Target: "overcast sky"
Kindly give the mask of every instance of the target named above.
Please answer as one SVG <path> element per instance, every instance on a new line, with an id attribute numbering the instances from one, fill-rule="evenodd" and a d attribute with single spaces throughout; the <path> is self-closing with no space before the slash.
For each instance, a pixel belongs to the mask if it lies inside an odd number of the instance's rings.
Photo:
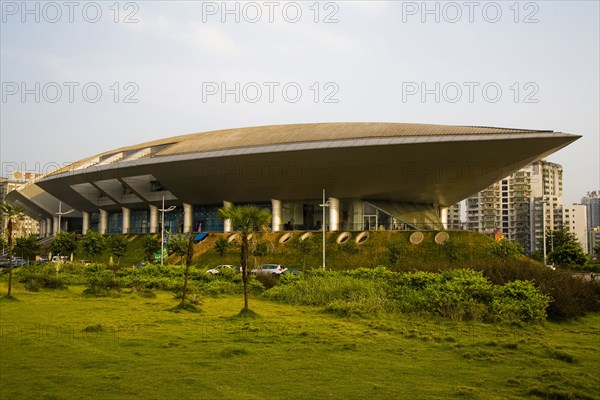
<path id="1" fill-rule="evenodd" d="M 174 135 L 237 127 L 278 124 L 350 121 L 402 122 L 546 129 L 582 135 L 581 139 L 547 158 L 563 165 L 565 202 L 578 202 L 588 191 L 600 189 L 599 1 L 463 2 L 340 1 L 336 2 L 202 2 L 198 1 L 72 2 L 39 2 L 1 1 L 1 79 L 2 85 L 0 157 L 4 176 L 16 168 L 42 172 L 114 148 Z"/>

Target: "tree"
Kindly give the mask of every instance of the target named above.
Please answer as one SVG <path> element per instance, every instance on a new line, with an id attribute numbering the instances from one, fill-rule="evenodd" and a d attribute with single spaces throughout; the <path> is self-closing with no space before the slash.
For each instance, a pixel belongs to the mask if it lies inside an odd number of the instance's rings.
<path id="1" fill-rule="evenodd" d="M 182 289 L 182 293 L 180 306 L 183 306 L 187 296 L 188 281 L 189 275 L 189 271 L 193 256 L 193 235 L 189 234 L 190 235 L 177 235 L 171 238 L 170 246 L 174 253 L 178 255 L 182 258 L 185 256 L 185 260 L 184 281 Z"/>
<path id="2" fill-rule="evenodd" d="M 545 234 L 547 254 L 551 252 L 555 249 L 569 243 L 574 243 L 580 245 L 575 234 L 564 229 L 558 230 L 553 230 L 547 229 Z M 539 248 L 543 248 L 543 242 L 541 238 L 538 241 Z"/>
<path id="3" fill-rule="evenodd" d="M 37 242 L 37 235 L 31 235 L 24 238 L 17 238 L 16 243 L 14 249 L 15 254 L 19 255 L 23 258 L 29 260 L 34 260 L 36 254 L 39 249 L 39 246 Z"/>
<path id="4" fill-rule="evenodd" d="M 179 256 L 182 259 L 179 261 L 183 261 L 183 257 L 187 256 L 189 240 L 188 235 L 179 234 L 177 235 L 172 235 L 169 240 L 169 248 L 174 254 Z"/>
<path id="5" fill-rule="evenodd" d="M 564 267 L 575 266 L 582 266 L 587 262 L 587 258 L 575 234 L 564 229 L 559 230 L 547 230 L 545 236 L 546 240 L 547 258 L 549 263 Z M 543 243 L 540 239 L 540 244 L 543 245 Z"/>
<path id="6" fill-rule="evenodd" d="M 86 255 L 93 259 L 96 256 L 101 254 L 105 249 L 105 243 L 104 236 L 100 233 L 89 230 L 82 238 L 81 241 L 82 249 Z"/>
<path id="7" fill-rule="evenodd" d="M 58 255 L 62 255 L 64 256 L 69 255 L 74 252 L 77 246 L 76 237 L 74 233 L 66 232 L 67 231 L 62 231 L 54 237 L 50 247 L 53 254 Z"/>
<path id="8" fill-rule="evenodd" d="M 13 249 L 15 244 L 14 237 L 14 231 L 18 224 L 25 216 L 23 207 L 18 206 L 14 206 L 4 201 L 0 206 L 0 213 L 6 222 L 6 233 L 9 256 L 9 276 L 7 297 L 11 297 L 13 269 L 12 263 L 13 255 Z"/>
<path id="9" fill-rule="evenodd" d="M 220 236 L 216 241 L 214 247 L 215 252 L 220 255 L 221 259 L 221 263 L 222 262 L 225 255 L 230 244 L 227 239 L 223 236 Z"/>
<path id="10" fill-rule="evenodd" d="M 254 205 L 244 205 L 240 206 L 231 206 L 218 209 L 218 217 L 223 220 L 230 220 L 232 225 L 241 235 L 240 261 L 242 272 L 242 277 L 244 288 L 244 310 L 248 312 L 248 283 L 249 279 L 248 268 L 248 250 L 249 252 L 248 235 L 252 232 L 261 229 L 271 221 L 271 214 L 268 209 L 260 208 Z"/>
<path id="11" fill-rule="evenodd" d="M 584 266 L 588 259 L 580 245 L 576 242 L 570 242 L 554 248 L 554 250 L 548 256 L 549 263 L 564 267 L 579 266 Z"/>
<path id="12" fill-rule="evenodd" d="M 147 235 L 149 236 L 145 236 L 142 245 L 147 260 L 154 263 L 154 254 L 160 251 L 161 247 L 160 240 L 156 237 L 152 235 Z"/>
<path id="13" fill-rule="evenodd" d="M 109 251 L 112 256 L 117 258 L 117 264 L 120 264 L 120 258 L 126 254 L 128 245 L 129 243 L 126 237 L 122 235 L 112 235 L 107 238 L 106 244 Z"/>
<path id="14" fill-rule="evenodd" d="M 306 257 L 311 254 L 314 250 L 315 247 L 311 239 L 312 238 L 307 238 L 304 240 L 300 240 L 296 243 L 296 247 L 298 251 L 302 256 L 303 262 L 302 272 L 305 273 L 306 261 Z"/>

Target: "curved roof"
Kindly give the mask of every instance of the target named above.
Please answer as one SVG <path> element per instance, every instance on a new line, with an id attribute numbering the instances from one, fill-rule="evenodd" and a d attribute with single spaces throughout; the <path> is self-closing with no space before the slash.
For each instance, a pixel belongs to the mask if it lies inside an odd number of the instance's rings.
<path id="1" fill-rule="evenodd" d="M 550 130 L 533 130 L 505 128 L 404 123 L 342 122 L 344 123 L 314 123 L 260 126 L 211 131 L 175 136 L 124 147 L 102 153 L 93 157 L 89 157 L 57 171 L 52 174 L 77 167 L 96 157 L 108 157 L 113 154 L 125 152 L 133 152 L 147 148 L 156 148 L 150 157 L 170 156 L 184 154 L 273 145 L 374 138 L 396 138 L 407 137 L 493 135 L 505 135 L 529 133 L 550 133 Z"/>
<path id="2" fill-rule="evenodd" d="M 234 202 L 259 202 L 271 199 L 289 200 L 316 198 L 324 187 L 334 197 L 388 202 L 447 206 L 461 200 L 534 161 L 543 158 L 576 140 L 581 136 L 552 131 L 466 126 L 394 123 L 315 123 L 311 124 L 277 125 L 222 130 L 171 137 L 120 148 L 87 158 L 41 177 L 6 197 L 27 205 L 32 215 L 54 215 L 60 201 L 80 211 L 118 210 L 122 207 L 142 209 L 159 204 L 163 197 L 172 204 L 216 204 L 224 200 Z"/>
<path id="3" fill-rule="evenodd" d="M 156 156 L 182 154 L 194 152 L 222 150 L 226 149 L 277 144 L 284 144 L 380 137 L 431 136 L 509 134 L 513 133 L 550 132 L 550 131 L 468 126 L 458 126 L 402 123 L 313 123 L 307 124 L 273 125 L 230 129 L 205 132 L 172 137 L 118 149 L 113 152 L 136 150 L 149 146 L 172 145 L 154 155 Z"/>

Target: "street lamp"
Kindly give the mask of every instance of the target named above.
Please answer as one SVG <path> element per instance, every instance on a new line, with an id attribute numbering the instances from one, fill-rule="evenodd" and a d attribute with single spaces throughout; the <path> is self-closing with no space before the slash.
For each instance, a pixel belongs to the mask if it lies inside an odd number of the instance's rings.
<path id="1" fill-rule="evenodd" d="M 62 203 L 63 202 L 59 201 L 59 209 L 57 213 L 56 214 L 58 217 L 58 228 L 57 233 L 60 233 L 61 229 L 61 219 L 62 215 L 66 215 L 71 213 L 74 212 L 74 209 L 64 212 L 62 212 Z"/>
<path id="2" fill-rule="evenodd" d="M 542 202 L 542 217 L 543 239 L 543 256 L 544 266 L 547 266 L 547 255 L 546 234 L 546 208 L 545 206 L 550 202 L 546 199 L 545 198 Z M 554 243 L 553 245 L 553 240 L 554 234 L 550 233 L 551 241 L 551 252 L 553 251 Z"/>
<path id="3" fill-rule="evenodd" d="M 165 232 L 164 225 L 164 216 L 166 212 L 174 211 L 173 210 L 177 207 L 175 206 L 170 206 L 169 208 L 165 209 L 165 204 L 164 206 L 165 199 L 163 195 L 162 200 L 162 208 L 158 210 L 161 211 L 161 266 L 163 265 L 164 261 L 164 230 Z"/>
<path id="4" fill-rule="evenodd" d="M 322 267 L 324 271 L 325 270 L 326 260 L 326 226 L 325 222 L 326 214 L 326 208 L 330 207 L 331 206 L 331 202 L 329 201 L 325 202 L 325 189 L 323 189 L 323 203 L 319 205 L 321 206 L 323 210 L 323 221 L 322 225 L 323 235 L 323 256 L 322 254 L 323 259 L 323 263 Z"/>

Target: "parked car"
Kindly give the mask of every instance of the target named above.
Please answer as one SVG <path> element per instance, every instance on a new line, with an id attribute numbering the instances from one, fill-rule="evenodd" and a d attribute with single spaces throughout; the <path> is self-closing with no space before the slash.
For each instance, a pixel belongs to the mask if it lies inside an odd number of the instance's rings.
<path id="1" fill-rule="evenodd" d="M 20 267 L 25 266 L 29 264 L 29 261 L 24 259 L 20 257 L 13 257 L 12 262 L 12 266 L 15 267 Z"/>
<path id="2" fill-rule="evenodd" d="M 251 272 L 255 274 L 258 273 L 270 273 L 274 275 L 279 275 L 287 271 L 287 268 L 281 265 L 277 264 L 263 264 L 260 268 L 256 269 L 253 269 Z"/>
<path id="3" fill-rule="evenodd" d="M 216 275 L 220 274 L 222 270 L 227 269 L 231 269 L 235 267 L 231 265 L 219 265 L 215 267 L 206 271 L 209 274 Z"/>
<path id="4" fill-rule="evenodd" d="M 284 274 L 299 275 L 303 272 L 302 271 L 295 269 L 287 269 L 282 273 Z"/>
<path id="5" fill-rule="evenodd" d="M 0 256 L 0 267 L 8 267 L 10 262 L 8 257 L 2 256 Z"/>

